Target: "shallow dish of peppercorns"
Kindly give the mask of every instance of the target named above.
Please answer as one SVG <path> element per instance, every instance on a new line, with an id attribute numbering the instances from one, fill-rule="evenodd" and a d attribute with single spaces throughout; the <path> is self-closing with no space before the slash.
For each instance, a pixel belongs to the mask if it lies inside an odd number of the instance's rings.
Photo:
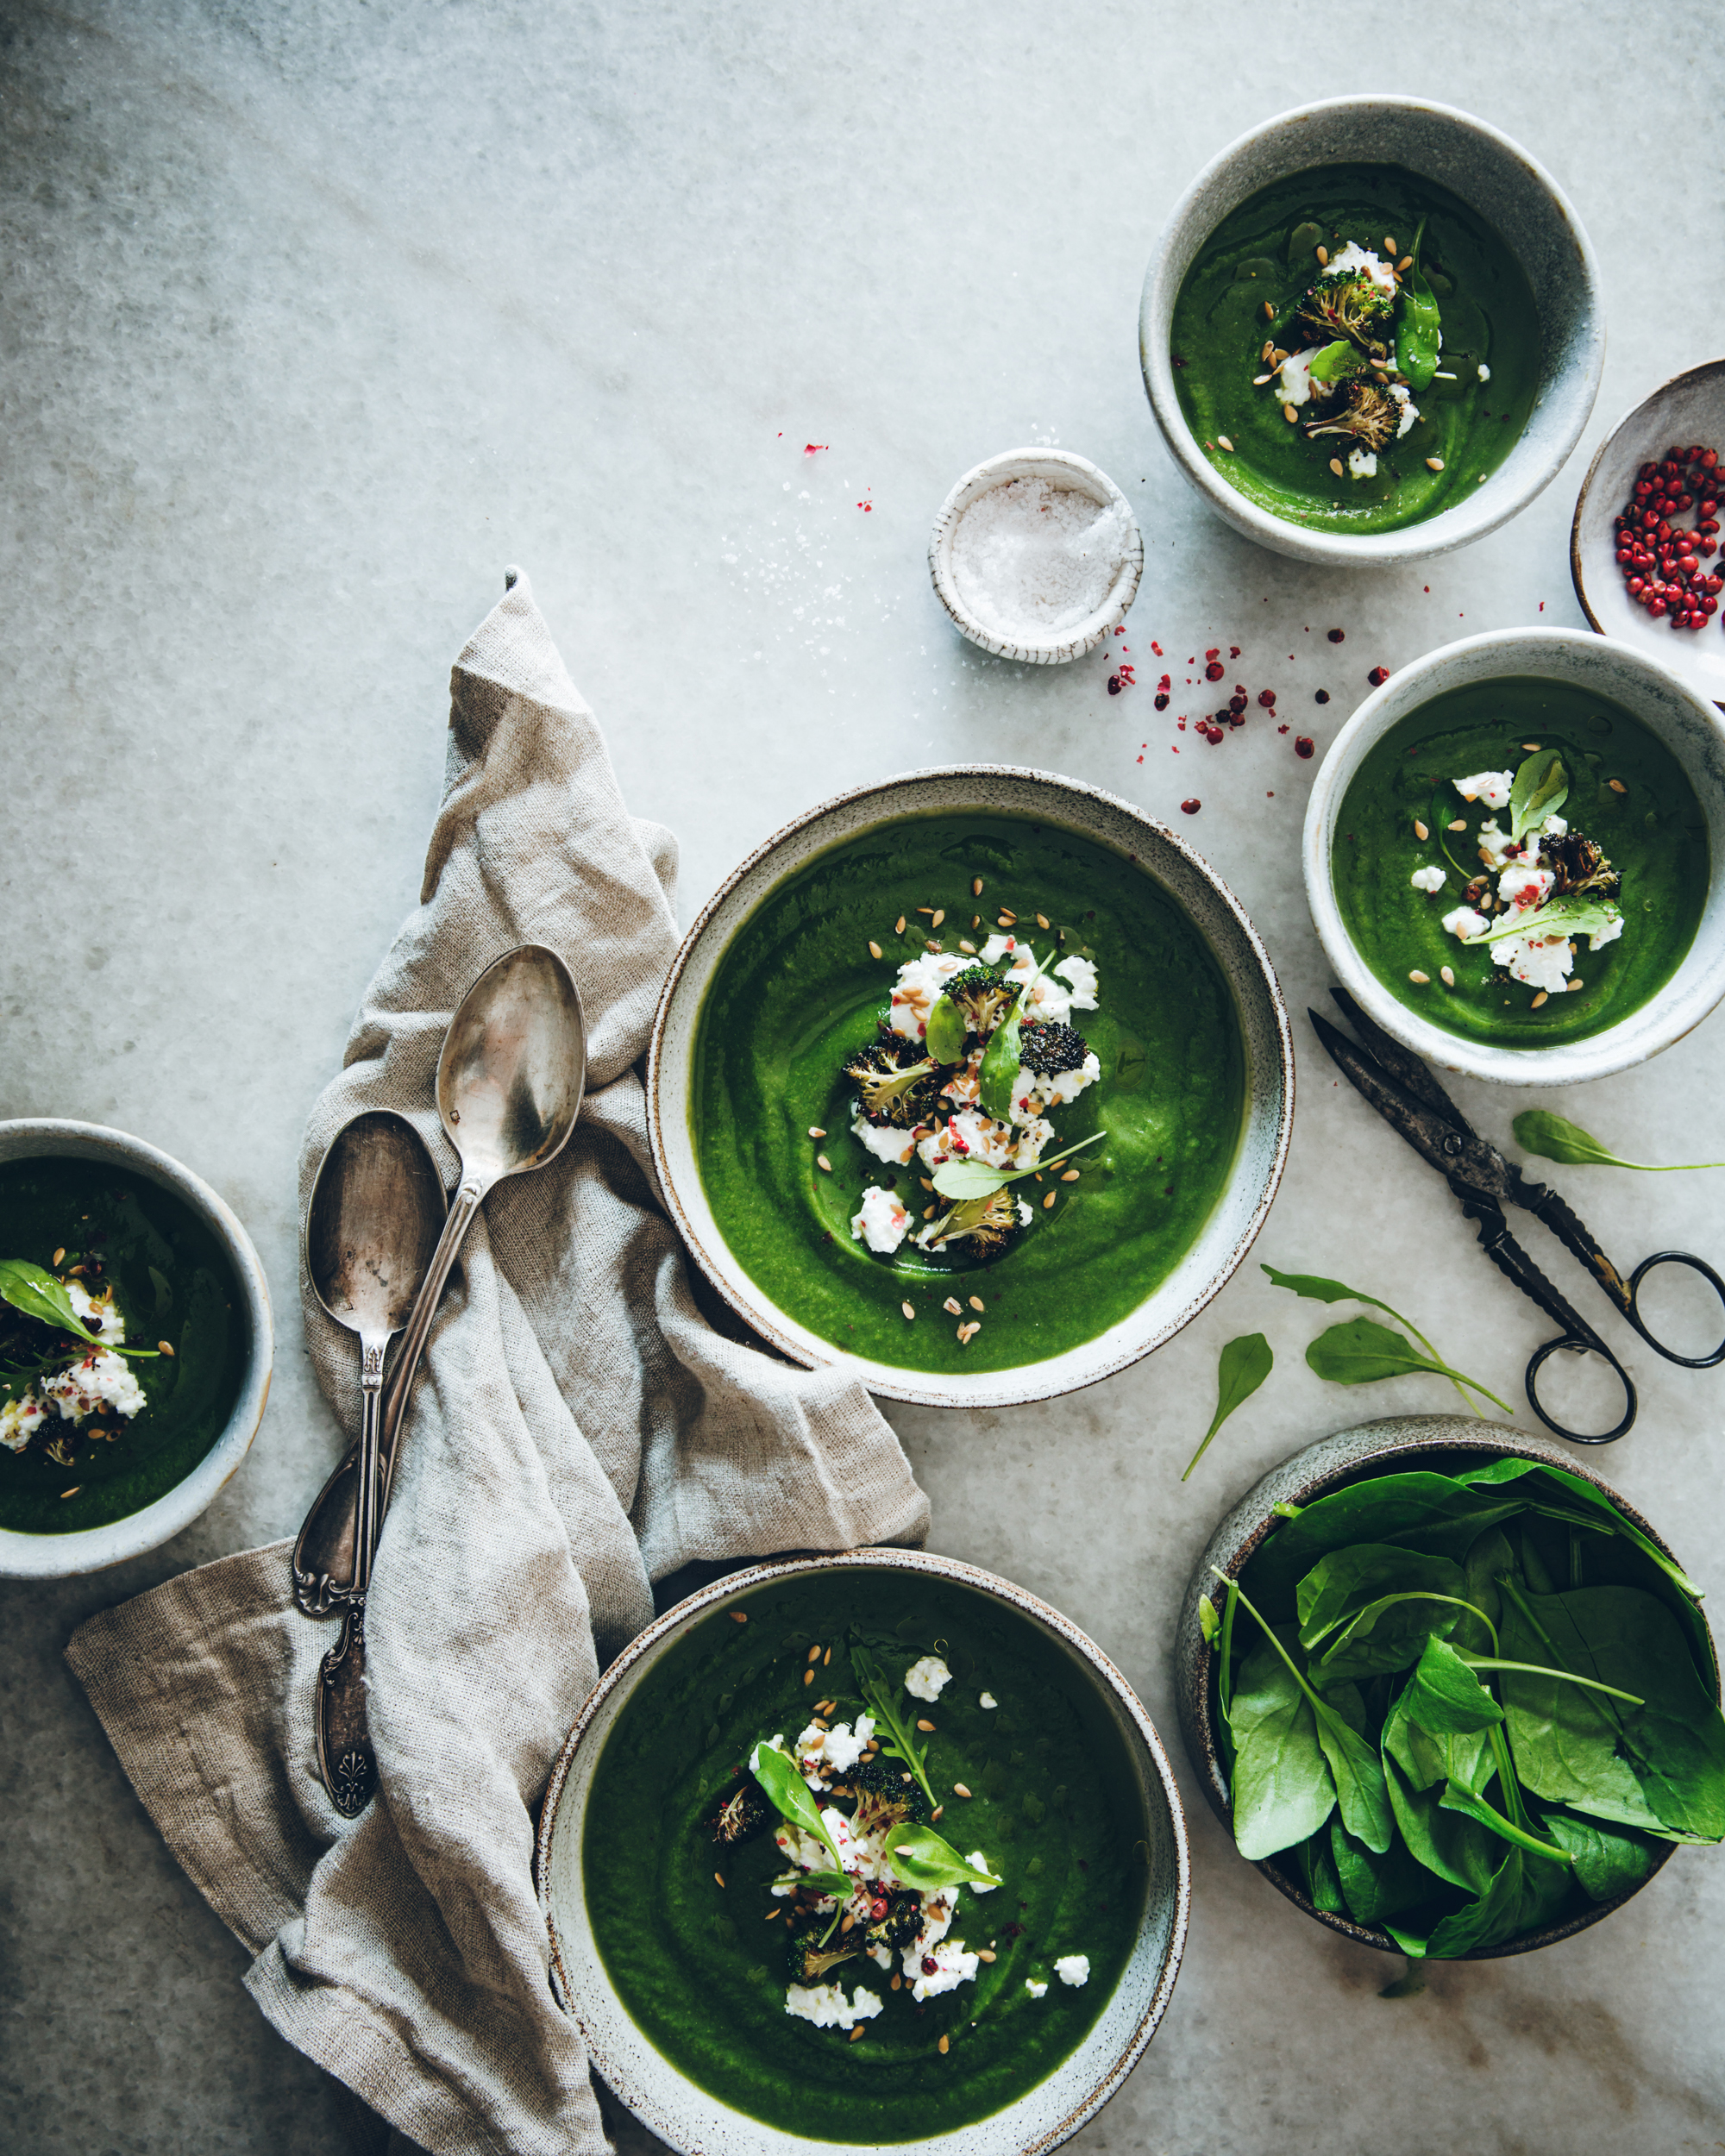
<path id="1" fill-rule="evenodd" d="M 1725 708 L 1725 558 L 1721 550 L 1721 512 L 1725 493 L 1725 360 L 1717 358 L 1673 377 L 1630 412 L 1600 446 L 1580 490 L 1571 527 L 1571 566 L 1576 595 L 1593 629 L 1648 649 L 1706 699 Z"/>

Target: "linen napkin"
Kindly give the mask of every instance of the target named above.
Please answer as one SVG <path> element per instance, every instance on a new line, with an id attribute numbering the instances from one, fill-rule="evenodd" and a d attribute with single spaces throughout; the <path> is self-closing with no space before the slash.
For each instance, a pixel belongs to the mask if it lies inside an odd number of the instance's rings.
<path id="1" fill-rule="evenodd" d="M 367 1614 L 369 1711 L 380 1790 L 357 1821 L 337 1814 L 316 1774 L 313 1702 L 317 1667 L 336 1630 L 293 1609 L 286 1541 L 204 1566 L 85 1623 L 66 1650 L 128 1773 L 175 1854 L 215 1909 L 256 1956 L 246 1983 L 275 2028 L 433 2155 L 590 2156 L 606 2146 L 579 2034 L 554 2001 L 532 1869 L 536 1806 L 567 1731 L 603 1665 L 653 1614 L 652 1584 L 688 1562 L 924 1539 L 929 1508 L 889 1426 L 856 1382 L 794 1368 L 707 1325 L 654 1181 L 638 1065 L 675 942 L 671 835 L 628 816 L 595 720 L 571 683 L 524 578 L 510 572 L 507 592 L 454 665 L 446 787 L 419 899 L 369 987 L 338 1075 L 312 1109 L 300 1163 L 301 1216 L 328 1141 L 361 1109 L 392 1106 L 414 1119 L 452 1187 L 458 1166 L 432 1106 L 436 1059 L 452 1010 L 486 963 L 522 941 L 549 943 L 573 968 L 589 1025 L 588 1091 L 575 1137 L 552 1166 L 494 1189 L 473 1228 L 430 1337 L 404 1428 Z M 319 1382 L 346 1429 L 359 1425 L 358 1354 L 301 1280 L 306 1337 Z"/>

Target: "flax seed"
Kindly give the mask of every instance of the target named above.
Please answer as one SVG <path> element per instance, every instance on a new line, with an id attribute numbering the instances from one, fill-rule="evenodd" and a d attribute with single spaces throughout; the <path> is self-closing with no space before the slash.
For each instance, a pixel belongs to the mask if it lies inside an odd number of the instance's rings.
<path id="1" fill-rule="evenodd" d="M 716 1871 L 713 1876 L 717 1883 L 723 1890 L 725 1883 L 722 1875 Z"/>
<path id="2" fill-rule="evenodd" d="M 935 1807 L 931 1814 L 931 1821 L 937 1821 L 943 1814 L 944 1808 L 944 1804 Z"/>
<path id="3" fill-rule="evenodd" d="M 821 1650 L 818 1643 L 811 1647 L 806 1659 L 812 1664 L 819 1659 Z"/>
<path id="4" fill-rule="evenodd" d="M 1329 461 L 1329 467 L 1334 475 L 1339 478 L 1344 476 L 1344 467 L 1339 457 L 1333 456 Z"/>
<path id="5" fill-rule="evenodd" d="M 1465 818 L 1456 818 L 1450 822 L 1447 827 L 1451 832 L 1465 831 L 1467 828 Z"/>
<path id="6" fill-rule="evenodd" d="M 937 1727 L 932 1721 L 925 1718 L 918 1718 L 915 1726 L 919 1732 L 933 1733 Z"/>
<path id="7" fill-rule="evenodd" d="M 993 1964 L 997 1959 L 996 1952 L 989 1949 L 978 1950 L 977 1959 L 983 1963 Z"/>
<path id="8" fill-rule="evenodd" d="M 969 1306 L 972 1309 L 979 1313 L 985 1313 L 986 1307 L 982 1298 L 973 1294 L 968 1299 Z"/>
<path id="9" fill-rule="evenodd" d="M 1284 418 L 1288 423 L 1293 424 L 1297 423 L 1298 414 L 1296 408 L 1291 403 L 1284 404 L 1283 408 Z"/>
<path id="10" fill-rule="evenodd" d="M 163 1355 L 171 1357 L 174 1356 L 175 1351 L 172 1344 L 166 1340 L 160 1340 L 158 1344 L 159 1351 Z"/>
<path id="11" fill-rule="evenodd" d="M 1410 970 L 1408 976 L 1409 981 L 1416 985 L 1429 985 L 1430 976 L 1421 970 L 1416 968 Z"/>
<path id="12" fill-rule="evenodd" d="M 1541 990 L 1534 997 L 1530 1007 L 1536 1010 L 1541 1007 L 1548 1000 L 1548 992 Z"/>
<path id="13" fill-rule="evenodd" d="M 975 955 L 976 947 L 967 939 L 960 938 L 958 947 L 961 951 L 968 955 Z"/>
<path id="14" fill-rule="evenodd" d="M 1074 1182 L 1081 1179 L 1081 1171 L 1074 1168 L 1063 1171 L 1060 1178 L 1061 1182 Z"/>
<path id="15" fill-rule="evenodd" d="M 902 1979 L 900 1975 L 895 1974 L 891 1980 L 891 1989 L 895 1991 L 901 1988 Z"/>
<path id="16" fill-rule="evenodd" d="M 1386 256 L 1394 259 L 1398 254 L 1396 243 L 1393 236 L 1386 235 L 1383 243 Z"/>
<path id="17" fill-rule="evenodd" d="M 931 906 L 920 906 L 915 909 L 918 913 L 927 916 L 932 916 L 936 910 Z"/>
<path id="18" fill-rule="evenodd" d="M 1217 438 L 1219 447 L 1226 452 L 1232 454 L 1233 450 L 1233 445 L 1230 438 L 1224 435 L 1219 435 Z"/>
<path id="19" fill-rule="evenodd" d="M 1414 257 L 1410 254 L 1402 258 L 1396 265 L 1398 274 L 1404 274 L 1412 267 Z"/>
<path id="20" fill-rule="evenodd" d="M 973 931 L 980 926 L 981 915 L 973 915 L 970 925 Z"/>
<path id="21" fill-rule="evenodd" d="M 732 1621 L 742 1624 L 748 1622 L 748 1614 L 743 1611 L 734 1610 L 728 1613 Z"/>
<path id="22" fill-rule="evenodd" d="M 1577 977 L 1571 979 L 1567 985 L 1568 992 L 1575 992 L 1583 988 L 1584 984 L 1582 979 Z"/>
<path id="23" fill-rule="evenodd" d="M 1044 1209 L 1051 1209 L 1056 1202 L 1057 1193 L 1050 1191 L 1042 1200 Z"/>
<path id="24" fill-rule="evenodd" d="M 825 1128 L 819 1126 L 809 1126 L 808 1136 L 812 1140 L 819 1140 L 823 1138 L 828 1134 Z"/>
<path id="25" fill-rule="evenodd" d="M 971 1792 L 967 1786 L 962 1783 L 954 1783 L 954 1794 L 967 1800 L 971 1797 Z"/>
<path id="26" fill-rule="evenodd" d="M 956 1297 L 949 1296 L 944 1301 L 942 1307 L 948 1313 L 957 1316 L 961 1315 L 963 1307 Z"/>
<path id="27" fill-rule="evenodd" d="M 1417 838 L 1423 843 L 1429 837 L 1428 829 L 1423 822 L 1415 818 L 1414 824 L 1414 829 Z"/>
<path id="28" fill-rule="evenodd" d="M 780 1910 L 775 1908 L 768 1913 L 765 1921 L 775 1921 L 781 1914 Z"/>
<path id="29" fill-rule="evenodd" d="M 1252 386 L 1261 386 L 1268 385 L 1273 379 L 1273 375 L 1269 373 L 1264 373 L 1252 379 Z"/>
<path id="30" fill-rule="evenodd" d="M 980 897 L 984 888 L 984 880 L 979 876 L 972 879 L 971 888 L 973 897 Z"/>
<path id="31" fill-rule="evenodd" d="M 1425 460 L 1427 468 L 1435 473 L 1442 472 L 1445 468 L 1445 461 L 1441 457 L 1433 456 Z"/>
<path id="32" fill-rule="evenodd" d="M 1284 363 L 1289 355 L 1286 350 L 1276 347 L 1272 353 L 1272 362 L 1278 368 Z"/>
<path id="33" fill-rule="evenodd" d="M 932 1179 L 925 1177 L 919 1178 L 922 1188 L 925 1191 L 932 1191 L 933 1186 Z"/>
<path id="34" fill-rule="evenodd" d="M 823 1152 L 816 1156 L 816 1163 L 820 1169 L 828 1173 L 831 1172 L 831 1164 L 828 1157 Z"/>
<path id="35" fill-rule="evenodd" d="M 1036 918 L 1038 927 L 1044 931 L 1048 931 L 1051 925 L 1048 917 L 1038 912 Z"/>
<path id="36" fill-rule="evenodd" d="M 1264 315 L 1267 321 L 1274 318 L 1274 309 L 1272 304 L 1268 299 L 1263 303 Z"/>
<path id="37" fill-rule="evenodd" d="M 80 1484 L 60 1493 L 60 1497 L 62 1501 L 76 1495 L 81 1489 Z"/>
<path id="38" fill-rule="evenodd" d="M 863 2039 L 866 2034 L 866 2023 L 857 2023 L 852 2030 L 848 2040 L 853 2044 Z"/>
<path id="39" fill-rule="evenodd" d="M 938 2050 L 942 2055 L 945 2055 L 950 2051 L 950 2040 L 948 2034 L 943 2034 L 938 2040 Z"/>
<path id="40" fill-rule="evenodd" d="M 902 935 L 906 926 L 906 917 L 901 913 L 898 918 L 894 925 L 894 934 Z"/>
<path id="41" fill-rule="evenodd" d="M 924 1210 L 922 1216 L 925 1221 L 933 1219 L 938 1209 L 938 1205 L 931 1205 Z M 913 1314 L 907 1308 L 906 1315 Z"/>
<path id="42" fill-rule="evenodd" d="M 1328 254 L 1327 250 L 1323 245 L 1320 245 L 1314 249 L 1316 259 L 1320 267 L 1327 267 L 1328 263 Z"/>
<path id="43" fill-rule="evenodd" d="M 813 1679 L 813 1672 L 812 1669 L 806 1671 L 803 1682 L 806 1686 L 812 1685 Z"/>
<path id="44" fill-rule="evenodd" d="M 908 1300 L 903 1300 L 901 1304 L 901 1311 L 906 1320 L 913 1320 L 916 1313 L 914 1307 Z"/>
<path id="45" fill-rule="evenodd" d="M 1525 743 L 1520 744 L 1525 753 L 1537 753 L 1541 745 L 1539 742 Z"/>
<path id="46" fill-rule="evenodd" d="M 1620 794 L 1627 793 L 1628 790 L 1627 785 L 1620 780 L 1615 778 L 1608 782 L 1610 790 Z"/>
<path id="47" fill-rule="evenodd" d="M 1455 985 L 1455 977 L 1452 968 L 1446 964 L 1440 968 L 1440 978 L 1446 987 L 1452 988 Z"/>
<path id="48" fill-rule="evenodd" d="M 1267 364 L 1271 360 L 1274 349 L 1273 340 L 1266 340 L 1260 355 L 1261 361 Z"/>
<path id="49" fill-rule="evenodd" d="M 1016 924 L 1018 918 L 1015 912 L 1008 908 L 1001 907 L 1000 913 L 1000 918 L 1001 924 L 1009 926 Z"/>
<path id="50" fill-rule="evenodd" d="M 66 1256 L 66 1250 L 64 1245 L 56 1250 L 52 1259 L 52 1264 L 57 1267 L 62 1263 Z"/>
<path id="51" fill-rule="evenodd" d="M 883 956 L 882 947 L 871 938 L 867 945 L 872 958 L 879 962 Z"/>
<path id="52" fill-rule="evenodd" d="M 931 954 L 938 954 L 942 949 L 942 944 L 938 939 L 927 939 L 925 945 L 925 950 Z"/>

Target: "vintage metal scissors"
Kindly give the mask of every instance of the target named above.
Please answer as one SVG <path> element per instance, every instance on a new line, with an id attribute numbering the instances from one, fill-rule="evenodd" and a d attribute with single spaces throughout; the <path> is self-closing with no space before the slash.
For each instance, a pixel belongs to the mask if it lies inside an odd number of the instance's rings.
<path id="1" fill-rule="evenodd" d="M 1653 1336 L 1637 1308 L 1641 1283 L 1657 1266 L 1684 1265 L 1710 1282 L 1725 1312 L 1725 1281 L 1708 1263 L 1690 1254 L 1665 1250 L 1646 1259 L 1626 1281 L 1571 1210 L 1556 1193 L 1528 1178 L 1473 1131 L 1424 1063 L 1390 1038 L 1339 987 L 1331 993 L 1364 1044 L 1362 1048 L 1314 1010 L 1308 1012 L 1320 1040 L 1343 1075 L 1407 1142 L 1446 1178 L 1467 1218 L 1479 1224 L 1479 1241 L 1498 1269 L 1564 1329 L 1536 1350 L 1528 1363 L 1524 1382 L 1528 1402 L 1547 1428 L 1572 1444 L 1604 1444 L 1625 1434 L 1635 1420 L 1638 1397 L 1631 1376 L 1608 1344 L 1577 1313 L 1509 1234 L 1503 1207 L 1510 1204 L 1532 1212 L 1590 1273 L 1638 1335 L 1659 1356 L 1686 1369 L 1709 1369 L 1725 1361 L 1725 1338 L 1711 1353 L 1699 1357 L 1678 1354 Z M 1571 1431 L 1544 1410 L 1536 1391 L 1538 1376 L 1548 1359 L 1559 1351 L 1594 1353 L 1608 1363 L 1624 1388 L 1626 1412 L 1614 1428 L 1596 1435 Z"/>

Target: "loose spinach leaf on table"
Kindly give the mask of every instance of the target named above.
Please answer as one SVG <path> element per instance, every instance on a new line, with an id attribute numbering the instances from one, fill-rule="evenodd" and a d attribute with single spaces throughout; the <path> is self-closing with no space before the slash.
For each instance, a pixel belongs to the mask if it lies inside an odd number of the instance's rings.
<path id="1" fill-rule="evenodd" d="M 1331 1327 L 1314 1339 L 1307 1349 L 1306 1360 L 1315 1373 L 1327 1381 L 1352 1386 L 1417 1372 L 1430 1372 L 1477 1393 L 1513 1418 L 1514 1410 L 1483 1384 L 1432 1357 L 1419 1354 L 1407 1339 L 1371 1319 L 1358 1318 Z"/>
<path id="2" fill-rule="evenodd" d="M 1246 1656 L 1235 1681 L 1227 1719 L 1235 1750 L 1232 1779 L 1234 1834 L 1240 1853 L 1254 1862 L 1302 1843 L 1322 1827 L 1335 1807 L 1335 1784 L 1318 1741 L 1312 1704 L 1283 1654 L 1268 1641 Z"/>
<path id="3" fill-rule="evenodd" d="M 1228 1341 L 1220 1351 L 1218 1372 L 1218 1403 L 1212 1422 L 1181 1478 L 1183 1482 L 1197 1465 L 1214 1436 L 1229 1416 L 1264 1383 L 1273 1365 L 1273 1354 L 1264 1333 L 1255 1333 Z"/>
<path id="4" fill-rule="evenodd" d="M 1570 1854 L 1576 1877 L 1590 1899 L 1597 1902 L 1610 1901 L 1637 1885 L 1649 1875 L 1660 1845 L 1656 1840 L 1628 1828 L 1578 1816 L 1565 1810 L 1551 1809 L 1544 1814 L 1543 1824 L 1550 1838 Z"/>
<path id="5" fill-rule="evenodd" d="M 1406 1328 L 1436 1364 L 1441 1366 L 1443 1360 L 1430 1340 L 1405 1315 L 1377 1298 L 1325 1276 L 1286 1273 L 1264 1263 L 1261 1268 L 1276 1286 L 1289 1290 L 1303 1299 L 1315 1300 L 1329 1305 L 1350 1300 L 1383 1312 Z M 1455 1376 L 1450 1379 L 1465 1405 L 1471 1406 Z"/>
<path id="6" fill-rule="evenodd" d="M 1517 1142 L 1525 1152 L 1571 1165 L 1606 1164 L 1640 1172 L 1687 1172 L 1725 1166 L 1725 1162 L 1675 1164 L 1638 1163 L 1615 1156 L 1579 1125 L 1550 1111 L 1535 1109 L 1522 1112 L 1515 1118 L 1512 1127 Z"/>

